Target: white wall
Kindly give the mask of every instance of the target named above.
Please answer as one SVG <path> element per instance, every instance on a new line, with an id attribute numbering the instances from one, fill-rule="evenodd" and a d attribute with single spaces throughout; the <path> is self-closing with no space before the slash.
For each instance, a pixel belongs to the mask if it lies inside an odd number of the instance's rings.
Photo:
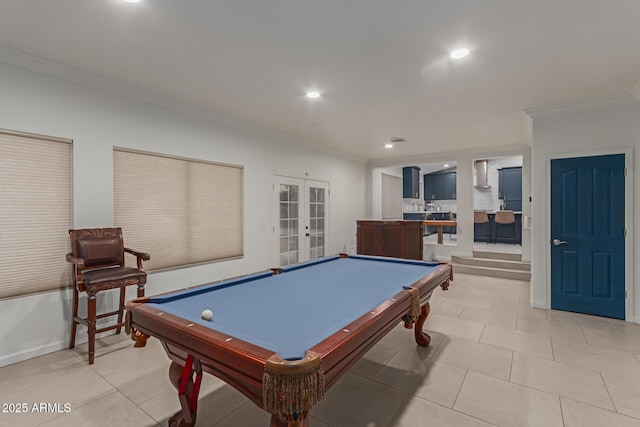
<path id="1" fill-rule="evenodd" d="M 345 247 L 355 246 L 355 219 L 364 217 L 365 203 L 366 166 L 363 160 L 342 158 L 318 152 L 251 130 L 246 130 L 178 112 L 102 90 L 0 63 L 0 128 L 73 139 L 74 227 L 113 226 L 113 146 L 117 146 L 244 166 L 244 258 L 236 260 L 209 264 L 159 273 L 149 273 L 147 295 L 261 270 L 275 265 L 272 207 L 272 174 L 329 181 L 331 193 L 331 219 L 328 253 L 334 253 Z M 0 301 L 0 366 L 67 347 L 70 326 L 70 291 L 64 290 Z M 99 309 L 115 307 L 115 296 L 108 292 L 98 297 Z M 77 339 L 85 341 L 86 335 L 81 326 Z M 133 297 L 135 290 L 129 289 L 128 296 Z M 64 263 L 64 252 L 59 259 Z"/>
<path id="2" fill-rule="evenodd" d="M 627 213 L 626 218 L 628 235 L 626 248 L 627 252 L 626 266 L 628 270 L 626 280 L 628 294 L 627 305 L 627 321 L 640 322 L 640 266 L 633 257 L 634 249 L 640 247 L 640 233 L 634 231 L 634 219 L 640 211 L 640 197 L 633 197 L 634 189 L 640 188 L 640 110 L 640 103 L 631 96 L 621 96 L 550 109 L 541 109 L 529 112 L 533 118 L 532 182 L 533 212 L 532 225 L 533 229 L 532 278 L 532 304 L 537 307 L 550 308 L 550 270 L 549 266 L 550 254 L 550 159 L 574 156 L 585 156 L 616 153 L 626 153 L 628 174 L 626 180 Z"/>

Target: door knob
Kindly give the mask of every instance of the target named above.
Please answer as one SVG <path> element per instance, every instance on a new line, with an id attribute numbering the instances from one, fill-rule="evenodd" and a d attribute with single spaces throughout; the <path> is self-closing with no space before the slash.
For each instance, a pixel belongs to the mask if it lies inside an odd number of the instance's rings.
<path id="1" fill-rule="evenodd" d="M 558 239 L 553 239 L 552 243 L 554 244 L 552 245 L 558 246 L 563 244 L 567 244 L 567 242 L 566 241 L 562 241 Z"/>

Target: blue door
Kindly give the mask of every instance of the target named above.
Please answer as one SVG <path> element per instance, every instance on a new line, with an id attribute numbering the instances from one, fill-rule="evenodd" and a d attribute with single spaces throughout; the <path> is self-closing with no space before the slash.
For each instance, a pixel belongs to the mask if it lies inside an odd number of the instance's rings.
<path id="1" fill-rule="evenodd" d="M 551 308 L 621 319 L 625 319 L 625 185 L 624 172 L 625 154 L 551 160 Z"/>

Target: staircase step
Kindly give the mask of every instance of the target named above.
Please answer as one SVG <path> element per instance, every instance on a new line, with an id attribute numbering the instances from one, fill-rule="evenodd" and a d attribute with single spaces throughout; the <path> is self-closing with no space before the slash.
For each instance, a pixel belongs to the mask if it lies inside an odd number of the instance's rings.
<path id="1" fill-rule="evenodd" d="M 473 250 L 473 258 L 483 258 L 500 259 L 505 260 L 520 261 L 522 257 L 521 254 L 515 253 L 496 252 L 486 251 L 477 251 Z"/>
<path id="2" fill-rule="evenodd" d="M 530 271 L 530 263 L 526 262 L 493 258 L 466 257 L 452 256 L 451 259 L 453 264 L 459 265 L 464 265 L 484 267 L 493 268 L 506 269 L 526 271 Z"/>
<path id="3" fill-rule="evenodd" d="M 528 271 L 508 269 L 487 267 L 469 265 L 459 264 L 454 264 L 453 266 L 454 278 L 456 273 L 479 275 L 480 276 L 495 277 L 525 281 L 529 281 L 531 277 L 531 273 Z"/>

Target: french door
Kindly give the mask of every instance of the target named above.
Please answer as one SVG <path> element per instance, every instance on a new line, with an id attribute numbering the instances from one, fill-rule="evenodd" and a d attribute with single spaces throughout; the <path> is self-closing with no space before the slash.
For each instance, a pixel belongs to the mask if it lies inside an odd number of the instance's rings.
<path id="1" fill-rule="evenodd" d="M 329 215 L 329 184 L 325 182 L 293 178 L 275 175 L 273 187 L 274 197 L 274 206 L 276 222 L 273 228 L 277 243 L 278 262 L 280 266 L 288 265 L 321 257 L 327 255 Z"/>

